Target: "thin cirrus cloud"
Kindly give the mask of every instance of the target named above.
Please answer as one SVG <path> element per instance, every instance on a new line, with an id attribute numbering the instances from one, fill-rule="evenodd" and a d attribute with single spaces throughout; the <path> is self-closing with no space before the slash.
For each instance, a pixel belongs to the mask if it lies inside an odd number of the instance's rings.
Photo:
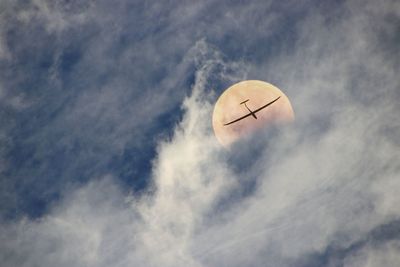
<path id="1" fill-rule="evenodd" d="M 64 197 L 43 216 L 36 219 L 27 218 L 2 223 L 1 234 L 0 257 L 5 266 L 170 266 L 396 266 L 399 262 L 398 221 L 400 200 L 396 190 L 399 186 L 399 143 L 398 98 L 396 72 L 398 49 L 394 48 L 392 36 L 395 30 L 391 21 L 398 19 L 398 4 L 391 2 L 384 4 L 368 2 L 360 6 L 357 1 L 348 1 L 341 7 L 344 12 L 331 17 L 316 13 L 297 23 L 296 30 L 298 37 L 290 50 L 273 55 L 271 60 L 265 62 L 253 61 L 227 60 L 220 48 L 203 39 L 187 49 L 186 58 L 197 62 L 191 94 L 182 101 L 183 117 L 173 131 L 173 135 L 159 139 L 152 163 L 150 183 L 142 194 L 126 193 L 113 175 L 92 180 L 84 186 L 64 193 Z M 286 128 L 268 130 L 254 140 L 245 140 L 228 151 L 219 147 L 212 133 L 210 122 L 213 102 L 219 93 L 208 89 L 212 80 L 224 79 L 232 82 L 249 77 L 270 77 L 291 99 L 296 115 L 296 122 Z M 123 98 L 111 96 L 97 99 L 89 109 L 101 109 L 102 103 L 120 103 Z M 82 114 L 84 106 L 77 101 L 72 111 Z M 192 14 L 204 10 L 196 5 Z"/>

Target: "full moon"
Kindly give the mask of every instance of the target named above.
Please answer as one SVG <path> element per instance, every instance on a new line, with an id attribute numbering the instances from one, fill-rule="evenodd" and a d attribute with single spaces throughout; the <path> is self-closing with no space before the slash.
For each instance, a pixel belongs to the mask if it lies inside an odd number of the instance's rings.
<path id="1" fill-rule="evenodd" d="M 223 146 L 227 147 L 239 139 L 269 125 L 290 122 L 294 120 L 294 113 L 288 97 L 279 89 L 270 83 L 256 80 L 247 80 L 235 84 L 224 91 L 217 101 L 214 108 L 212 122 L 215 135 L 217 139 Z"/>

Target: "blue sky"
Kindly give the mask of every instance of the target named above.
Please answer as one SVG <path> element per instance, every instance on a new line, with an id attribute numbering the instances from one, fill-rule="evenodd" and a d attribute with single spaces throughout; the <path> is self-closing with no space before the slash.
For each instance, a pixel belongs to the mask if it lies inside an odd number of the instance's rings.
<path id="1" fill-rule="evenodd" d="M 7 266 L 338 266 L 396 266 L 400 263 L 399 216 L 400 163 L 399 78 L 400 5 L 395 1 L 272 1 L 50 1 L 43 0 L 19 1 L 5 0 L 0 3 L 0 259 Z M 218 145 L 212 133 L 211 118 L 213 105 L 220 94 L 230 85 L 245 79 L 260 79 L 276 85 L 291 99 L 297 120 L 287 128 L 271 129 L 237 144 L 229 152 Z"/>

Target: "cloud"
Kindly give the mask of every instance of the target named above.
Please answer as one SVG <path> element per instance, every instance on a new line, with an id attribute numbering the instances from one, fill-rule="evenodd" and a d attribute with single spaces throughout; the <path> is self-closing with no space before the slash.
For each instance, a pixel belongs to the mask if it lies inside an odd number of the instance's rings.
<path id="1" fill-rule="evenodd" d="M 18 201 L 10 201 L 0 213 L 3 218 L 5 213 L 15 217 L 26 215 L 37 217 L 45 213 L 48 206 L 59 197 L 65 184 L 85 183 L 94 177 L 112 174 L 128 185 L 140 190 L 145 186 L 150 176 L 150 158 L 154 157 L 158 137 L 172 135 L 174 126 L 183 116 L 179 105 L 190 92 L 196 68 L 202 61 L 200 56 L 197 63 L 189 51 L 200 39 L 222 52 L 224 57 L 236 62 L 223 76 L 210 75 L 207 90 L 215 90 L 217 94 L 233 81 L 233 73 L 241 69 L 242 74 L 247 72 L 251 64 L 243 63 L 259 54 L 257 61 L 267 60 L 271 54 L 270 48 L 277 47 L 275 36 L 286 31 L 277 26 L 292 14 L 292 8 L 285 7 L 288 13 L 274 10 L 281 8 L 260 0 L 244 6 L 241 2 L 229 4 L 217 1 L 204 1 L 200 4 L 171 2 L 165 3 L 133 3 L 129 1 L 121 1 L 113 4 L 106 1 L 56 1 L 36 0 L 22 3 L 11 1 L 2 1 L 1 26 L 3 46 L 10 56 L 0 62 L 0 81 L 4 92 L 0 108 L 15 107 L 4 112 L 7 143 L 3 160 L 8 161 L 7 176 L 1 177 L 10 185 L 7 191 L 12 191 Z M 216 64 L 215 71 L 224 66 Z M 261 22 L 254 22 L 253 17 L 259 18 Z M 236 81 L 246 76 L 238 75 Z M 258 34 L 249 34 L 256 29 Z M 269 43 L 265 47 L 258 43 Z"/>
<path id="2" fill-rule="evenodd" d="M 381 246 L 377 247 L 369 246 L 365 248 L 361 251 L 352 256 L 345 262 L 344 266 L 352 267 L 361 266 L 396 266 L 400 262 L 400 258 L 398 253 L 400 248 L 398 241 L 391 241 Z"/>
<path id="3" fill-rule="evenodd" d="M 183 38 L 176 39 L 173 32 L 179 29 L 158 29 L 152 22 L 154 16 L 165 16 L 170 12 L 154 5 L 137 9 L 126 2 L 111 5 L 107 2 L 45 1 L 18 3 L 12 1 L 2 2 L 1 23 L 1 46 L 10 56 L 0 60 L 1 107 L 4 135 L 4 155 L 1 160 L 10 162 L 2 179 L 8 186 L 6 191 L 13 192 L 18 201 L 7 201 L 0 213 L 18 217 L 27 213 L 33 217 L 42 215 L 49 204 L 61 194 L 62 188 L 68 184 L 83 183 L 94 177 L 111 173 L 135 188 L 141 188 L 149 175 L 149 157 L 153 156 L 158 136 L 171 134 L 173 125 L 180 119 L 179 106 L 189 88 L 186 84 L 193 65 L 190 55 L 185 59 L 185 54 L 192 45 L 191 41 L 183 42 Z M 141 12 L 145 8 L 147 13 Z"/>
<path id="4" fill-rule="evenodd" d="M 397 208 L 400 201 L 397 191 L 399 169 L 398 108 L 396 61 L 387 54 L 387 47 L 398 53 L 390 39 L 395 30 L 387 19 L 398 14 L 397 3 L 391 2 L 385 5 L 369 2 L 361 7 L 357 1 L 350 1 L 338 10 L 345 13 L 314 14 L 297 25 L 298 40 L 291 51 L 282 51 L 267 62 L 247 60 L 227 60 L 219 47 L 202 38 L 189 48 L 177 69 L 177 80 L 186 75 L 189 62 L 194 61 L 196 68 L 191 93 L 182 103 L 184 115 L 171 136 L 165 136 L 158 140 L 156 155 L 152 160 L 151 183 L 142 194 L 126 192 L 112 175 L 93 180 L 83 187 L 66 190 L 62 198 L 42 217 L 1 223 L 0 242 L 0 261 L 6 266 L 282 266 L 391 266 L 399 262 L 398 229 L 389 225 L 398 225 L 399 213 Z M 218 93 L 209 89 L 213 81 L 233 82 L 248 77 L 268 77 L 290 96 L 296 113 L 296 122 L 287 128 L 267 130 L 255 140 L 245 140 L 228 151 L 220 148 L 213 136 L 210 121 L 212 105 Z M 105 119 L 92 129 L 101 132 L 101 125 L 115 125 L 127 119 L 122 114 L 126 109 L 119 110 L 117 105 L 132 97 L 114 79 L 114 94 L 102 87 L 82 93 L 67 110 L 69 125 L 79 124 L 78 117 L 85 122 L 95 121 L 90 116 Z M 125 148 L 124 135 L 141 123 L 135 122 L 112 133 L 116 140 L 110 147 Z M 166 103 L 171 90 L 151 101 Z M 377 40 L 382 33 L 389 43 L 383 44 Z M 191 14 L 202 11 L 202 7 L 194 6 Z M 103 118 L 104 107 L 112 110 Z M 165 84 L 180 83 L 166 79 Z M 86 134 L 93 133 L 90 123 Z M 135 107 L 127 111 L 134 112 L 142 107 Z M 256 4 L 249 10 L 256 10 Z"/>

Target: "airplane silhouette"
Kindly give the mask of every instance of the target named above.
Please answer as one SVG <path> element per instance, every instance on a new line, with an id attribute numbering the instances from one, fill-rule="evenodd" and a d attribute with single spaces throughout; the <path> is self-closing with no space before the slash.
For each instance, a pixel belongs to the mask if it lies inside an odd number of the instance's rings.
<path id="1" fill-rule="evenodd" d="M 274 100 L 259 108 L 253 111 L 249 109 L 247 105 L 245 104 L 250 100 L 248 99 L 240 103 L 240 105 L 244 104 L 247 109 L 249 112 L 249 113 L 239 118 L 225 124 L 223 125 L 226 126 L 232 124 L 250 116 L 253 116 L 256 120 L 257 118 L 256 113 L 260 111 L 270 105 L 277 101 L 280 97 L 280 96 Z"/>

